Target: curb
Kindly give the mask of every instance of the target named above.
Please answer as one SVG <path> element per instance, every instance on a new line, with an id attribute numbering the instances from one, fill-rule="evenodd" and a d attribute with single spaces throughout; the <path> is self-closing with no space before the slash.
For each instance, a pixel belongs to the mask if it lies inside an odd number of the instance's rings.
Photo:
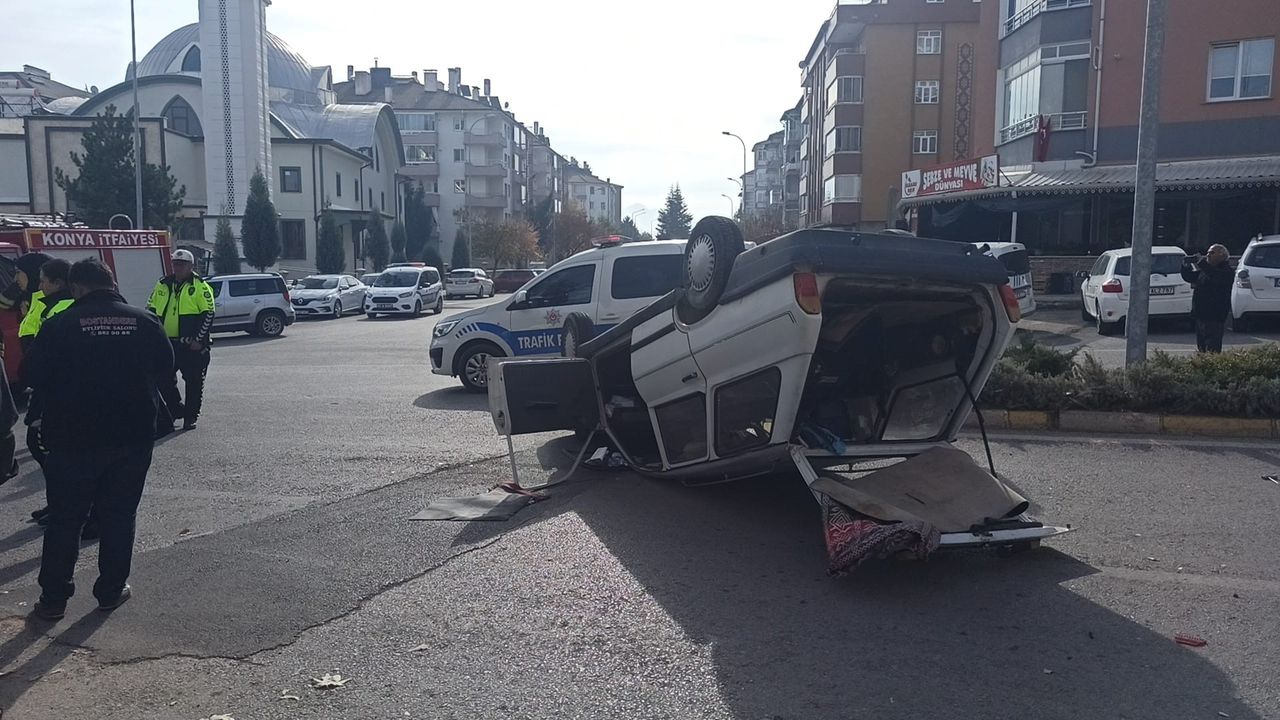
<path id="1" fill-rule="evenodd" d="M 1083 433 L 1233 437 L 1242 438 L 1280 438 L 1280 420 L 1200 416 L 1166 415 L 1133 412 L 1065 411 L 1060 412 L 987 409 L 982 412 L 987 429 L 1034 431 L 1054 430 Z M 976 414 L 971 413 L 964 424 L 966 429 L 975 430 L 979 427 Z"/>

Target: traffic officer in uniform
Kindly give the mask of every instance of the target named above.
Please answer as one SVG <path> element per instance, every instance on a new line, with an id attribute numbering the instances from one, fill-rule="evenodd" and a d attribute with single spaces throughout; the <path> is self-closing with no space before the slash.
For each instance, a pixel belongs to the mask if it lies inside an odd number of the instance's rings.
<path id="1" fill-rule="evenodd" d="M 156 411 L 157 382 L 173 375 L 172 346 L 154 315 L 126 304 L 116 291 L 112 272 L 98 259 L 84 259 L 73 264 L 68 275 L 76 302 L 68 309 L 46 321 L 24 361 L 24 374 L 42 402 L 43 435 L 50 451 L 45 464 L 50 511 L 38 580 L 42 593 L 31 614 L 40 620 L 54 621 L 62 617 L 75 590 L 73 575 L 79 551 L 80 534 L 92 508 L 97 515 L 101 534 L 98 557 L 99 576 L 92 590 L 101 611 L 112 611 L 132 595 L 127 581 L 130 573 L 138 507 L 152 459 Z"/>
<path id="2" fill-rule="evenodd" d="M 194 257 L 190 251 L 179 249 L 172 254 L 174 272 L 157 282 L 146 307 L 158 316 L 173 347 L 175 371 L 160 385 L 160 392 L 171 418 L 183 417 L 183 430 L 195 429 L 201 408 L 205 377 L 210 360 L 210 333 L 215 311 L 214 297 L 211 287 L 194 272 Z M 178 390 L 177 372 L 181 372 L 185 385 L 185 400 Z"/>

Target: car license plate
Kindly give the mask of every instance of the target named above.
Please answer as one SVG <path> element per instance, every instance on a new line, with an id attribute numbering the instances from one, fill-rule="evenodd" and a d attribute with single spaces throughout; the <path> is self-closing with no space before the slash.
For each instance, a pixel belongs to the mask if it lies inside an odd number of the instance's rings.
<path id="1" fill-rule="evenodd" d="M 387 304 L 382 304 L 378 305 L 375 305 L 375 310 L 394 310 L 396 306 Z"/>
<path id="2" fill-rule="evenodd" d="M 1150 287 L 1150 295 L 1171 295 L 1175 294 L 1175 286 L 1167 286 L 1165 287 Z"/>
<path id="3" fill-rule="evenodd" d="M 1015 291 L 1015 297 L 1018 299 L 1025 299 L 1028 295 L 1028 288 L 1022 288 Z"/>

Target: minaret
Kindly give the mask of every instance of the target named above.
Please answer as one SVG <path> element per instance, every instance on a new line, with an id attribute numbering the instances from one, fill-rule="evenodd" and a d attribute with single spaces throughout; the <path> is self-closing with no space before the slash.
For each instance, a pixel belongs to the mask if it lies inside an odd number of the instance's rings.
<path id="1" fill-rule="evenodd" d="M 207 197 L 206 237 L 212 240 L 217 216 L 229 215 L 237 237 L 249 189 L 249 181 L 256 168 L 261 168 L 270 188 L 274 188 L 270 140 L 267 37 L 265 23 L 265 10 L 271 0 L 199 0 L 199 19 L 202 66 L 201 72 Z"/>

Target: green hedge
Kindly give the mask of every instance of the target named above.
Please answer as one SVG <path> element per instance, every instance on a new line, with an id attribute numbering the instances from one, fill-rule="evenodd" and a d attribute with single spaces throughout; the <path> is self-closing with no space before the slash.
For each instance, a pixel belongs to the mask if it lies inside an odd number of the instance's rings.
<path id="1" fill-rule="evenodd" d="M 1088 353 L 1077 359 L 1075 352 L 1067 353 L 1030 343 L 1025 338 L 1001 359 L 978 400 L 981 406 L 990 408 L 1051 411 L 1074 410 L 1127 411 L 1172 414 L 1265 418 L 1280 417 L 1280 346 L 1272 345 L 1221 353 L 1176 357 L 1157 350 L 1146 364 L 1132 369 L 1106 369 Z"/>

